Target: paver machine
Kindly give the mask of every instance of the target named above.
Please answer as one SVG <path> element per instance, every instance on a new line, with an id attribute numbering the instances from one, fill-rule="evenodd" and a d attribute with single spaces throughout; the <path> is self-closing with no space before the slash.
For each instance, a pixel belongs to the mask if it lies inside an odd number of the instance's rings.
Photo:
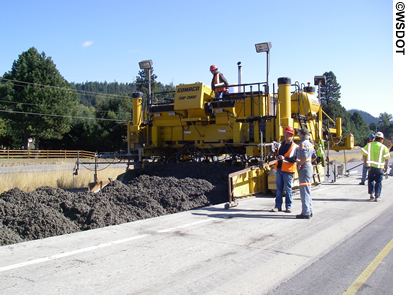
<path id="1" fill-rule="evenodd" d="M 223 161 L 242 165 L 242 169 L 228 176 L 229 186 L 230 206 L 235 198 L 252 195 L 269 190 L 276 191 L 275 174 L 271 172 L 275 162 L 272 151 L 275 144 L 284 140 L 283 130 L 289 125 L 295 129 L 308 128 L 312 140 L 319 152 L 315 167 L 314 183 L 320 183 L 324 170 L 324 157 L 321 153 L 321 149 L 340 150 L 354 148 L 354 139 L 352 135 L 343 136 L 341 117 L 333 121 L 322 109 L 319 97 L 315 93 L 315 87 L 326 84 L 325 76 L 314 76 L 314 86 L 294 83 L 287 77 L 277 78 L 277 92 L 270 92 L 267 82 L 230 85 L 230 91 L 220 99 L 215 99 L 215 93 L 203 83 L 184 84 L 176 86 L 175 92 L 166 94 L 151 94 L 148 98 L 144 98 L 142 93 L 133 93 L 133 121 L 128 123 L 128 153 L 135 155 L 136 163 L 140 165 L 147 161 L 154 162 L 180 162 L 184 161 L 211 162 Z M 323 117 L 328 117 L 333 127 L 323 125 Z M 294 175 L 294 186 L 298 186 L 298 175 Z M 298 136 L 294 138 L 295 142 L 299 142 Z"/>

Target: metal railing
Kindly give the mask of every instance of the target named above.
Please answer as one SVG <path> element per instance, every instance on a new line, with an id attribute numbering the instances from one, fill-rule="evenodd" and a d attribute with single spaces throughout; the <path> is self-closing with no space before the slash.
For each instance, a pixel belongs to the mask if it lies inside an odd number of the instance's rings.
<path id="1" fill-rule="evenodd" d="M 83 158 L 94 158 L 96 153 L 94 152 L 79 150 L 20 150 L 0 149 L 0 159 L 5 158 L 3 159 L 18 158 L 78 158 L 76 157 Z"/>

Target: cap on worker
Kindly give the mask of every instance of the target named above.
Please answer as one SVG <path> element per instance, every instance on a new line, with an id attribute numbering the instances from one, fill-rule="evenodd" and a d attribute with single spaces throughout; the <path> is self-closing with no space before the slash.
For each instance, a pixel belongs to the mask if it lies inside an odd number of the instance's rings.
<path id="1" fill-rule="evenodd" d="M 285 134 L 286 133 L 288 133 L 294 135 L 294 129 L 292 127 L 288 126 L 284 129 Z"/>
<path id="2" fill-rule="evenodd" d="M 374 134 L 370 134 L 369 138 L 374 138 L 375 137 Z"/>
<path id="3" fill-rule="evenodd" d="M 308 129 L 304 128 L 300 129 L 298 129 L 297 132 L 299 135 L 305 138 L 309 138 L 310 137 L 310 133 L 309 133 Z"/>
<path id="4" fill-rule="evenodd" d="M 210 67 L 210 71 L 213 71 L 218 69 L 215 65 L 211 65 Z"/>
<path id="5" fill-rule="evenodd" d="M 384 138 L 384 134 L 381 132 L 377 132 L 375 135 L 375 137 Z"/>

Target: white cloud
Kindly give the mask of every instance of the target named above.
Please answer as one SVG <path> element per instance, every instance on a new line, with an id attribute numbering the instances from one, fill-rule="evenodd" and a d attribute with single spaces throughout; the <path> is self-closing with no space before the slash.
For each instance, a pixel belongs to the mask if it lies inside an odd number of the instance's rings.
<path id="1" fill-rule="evenodd" d="M 87 41 L 83 43 L 82 46 L 83 47 L 88 47 L 92 45 L 93 43 L 93 41 Z"/>

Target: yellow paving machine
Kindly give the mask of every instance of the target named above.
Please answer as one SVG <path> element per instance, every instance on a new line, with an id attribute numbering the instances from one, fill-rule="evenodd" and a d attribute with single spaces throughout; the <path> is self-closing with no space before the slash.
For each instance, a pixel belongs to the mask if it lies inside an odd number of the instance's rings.
<path id="1" fill-rule="evenodd" d="M 325 157 L 320 150 L 337 150 L 352 149 L 354 145 L 353 135 L 343 136 L 341 118 L 331 119 L 322 109 L 320 102 L 320 85 L 325 85 L 326 81 L 325 76 L 314 76 L 314 86 L 292 83 L 290 78 L 284 77 L 278 78 L 277 92 L 269 92 L 268 82 L 230 85 L 230 92 L 219 99 L 215 99 L 215 93 L 203 83 L 184 84 L 178 85 L 173 93 L 152 94 L 144 100 L 142 92 L 133 93 L 133 120 L 128 123 L 128 153 L 134 155 L 136 163 L 153 162 L 180 162 L 184 161 L 241 163 L 244 169 L 230 175 L 229 189 L 230 201 L 229 206 L 234 204 L 233 199 L 276 189 L 275 174 L 271 171 L 275 163 L 272 150 L 275 144 L 284 140 L 283 130 L 288 126 L 298 129 L 307 127 L 311 136 L 311 140 L 319 153 L 315 167 L 314 183 L 320 183 L 324 173 Z M 298 177 L 295 173 L 294 186 L 298 186 Z M 323 123 L 324 117 L 329 119 L 326 127 Z M 318 97 L 315 93 L 315 85 L 318 89 Z M 294 138 L 295 142 L 299 142 L 298 136 Z"/>

